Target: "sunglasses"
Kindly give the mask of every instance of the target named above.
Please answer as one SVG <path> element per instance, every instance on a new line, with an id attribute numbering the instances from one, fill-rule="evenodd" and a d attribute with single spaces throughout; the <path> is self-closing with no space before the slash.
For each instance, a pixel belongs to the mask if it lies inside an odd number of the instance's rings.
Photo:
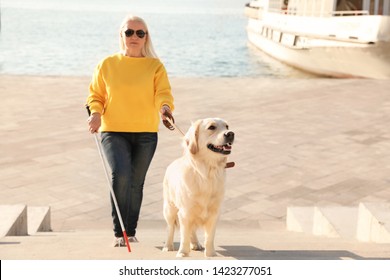
<path id="1" fill-rule="evenodd" d="M 136 30 L 136 31 L 132 29 L 128 29 L 124 32 L 126 36 L 127 37 L 131 37 L 134 33 L 140 38 L 144 38 L 147 33 L 148 32 L 146 32 L 142 30 Z"/>

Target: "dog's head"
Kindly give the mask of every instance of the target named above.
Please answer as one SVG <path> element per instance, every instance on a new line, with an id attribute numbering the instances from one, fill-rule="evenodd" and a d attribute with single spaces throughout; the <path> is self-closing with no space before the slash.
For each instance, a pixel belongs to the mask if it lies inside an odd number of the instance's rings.
<path id="1" fill-rule="evenodd" d="M 194 122 L 188 131 L 185 136 L 185 144 L 191 154 L 211 154 L 210 157 L 214 155 L 217 156 L 223 156 L 225 157 L 231 153 L 232 145 L 234 141 L 234 132 L 230 130 L 227 122 L 219 118 L 209 118 L 205 119 L 201 119 Z"/>

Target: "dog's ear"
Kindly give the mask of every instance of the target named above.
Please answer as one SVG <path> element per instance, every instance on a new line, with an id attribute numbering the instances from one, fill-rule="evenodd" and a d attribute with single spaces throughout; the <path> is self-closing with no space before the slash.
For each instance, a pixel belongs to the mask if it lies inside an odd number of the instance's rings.
<path id="1" fill-rule="evenodd" d="M 199 120 L 194 123 L 193 123 L 185 136 L 185 141 L 189 150 L 192 154 L 195 154 L 199 151 L 198 144 L 199 129 L 201 122 L 201 120 Z"/>

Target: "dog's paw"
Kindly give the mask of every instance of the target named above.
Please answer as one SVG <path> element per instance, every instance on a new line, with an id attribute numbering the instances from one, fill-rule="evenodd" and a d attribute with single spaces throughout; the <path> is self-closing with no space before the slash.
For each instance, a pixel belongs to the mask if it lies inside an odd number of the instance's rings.
<path id="1" fill-rule="evenodd" d="M 200 243 L 191 243 L 191 249 L 195 251 L 202 251 L 204 249 Z"/>
<path id="2" fill-rule="evenodd" d="M 204 254 L 206 258 L 207 257 L 216 257 L 217 255 L 216 251 L 214 250 L 205 250 Z"/>
<path id="3" fill-rule="evenodd" d="M 164 246 L 162 249 L 163 253 L 164 252 L 174 251 L 174 246 L 172 245 L 168 245 L 170 246 Z"/>
<path id="4" fill-rule="evenodd" d="M 187 253 L 179 251 L 176 256 L 178 258 L 188 257 L 189 255 L 189 253 Z"/>

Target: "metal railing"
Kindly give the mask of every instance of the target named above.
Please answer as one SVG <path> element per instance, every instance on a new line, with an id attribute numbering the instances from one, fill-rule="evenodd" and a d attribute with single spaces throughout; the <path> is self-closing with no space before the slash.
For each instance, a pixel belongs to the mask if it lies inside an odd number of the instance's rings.
<path id="1" fill-rule="evenodd" d="M 369 15 L 369 11 L 365 10 L 344 11 L 333 11 L 329 12 L 315 11 L 302 10 L 286 9 L 287 10 L 279 9 L 269 9 L 269 12 L 274 13 L 291 15 L 302 16 L 310 16 L 321 17 L 342 16 L 356 16 Z"/>

